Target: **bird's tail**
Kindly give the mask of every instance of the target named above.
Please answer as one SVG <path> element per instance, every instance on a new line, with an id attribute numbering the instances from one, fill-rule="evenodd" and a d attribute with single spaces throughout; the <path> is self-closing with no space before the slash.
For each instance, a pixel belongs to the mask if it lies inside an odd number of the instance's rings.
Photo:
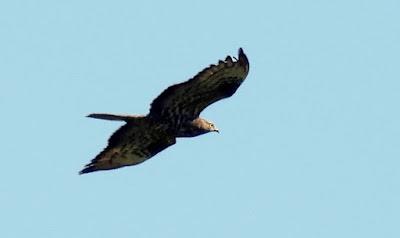
<path id="1" fill-rule="evenodd" d="M 98 113 L 92 113 L 94 114 L 89 114 L 87 117 L 98 119 L 108 120 L 121 121 L 126 121 L 126 122 L 134 120 L 139 118 L 143 118 L 145 116 L 133 115 L 118 115 L 114 114 Z"/>

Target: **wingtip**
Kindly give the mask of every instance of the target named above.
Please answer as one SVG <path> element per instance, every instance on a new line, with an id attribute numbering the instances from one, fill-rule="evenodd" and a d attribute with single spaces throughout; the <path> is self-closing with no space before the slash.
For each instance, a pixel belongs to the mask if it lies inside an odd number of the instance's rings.
<path id="1" fill-rule="evenodd" d="M 94 167 L 92 166 L 88 167 L 87 167 L 83 169 L 79 172 L 79 175 L 81 175 L 96 171 Z"/>
<path id="2" fill-rule="evenodd" d="M 83 169 L 80 172 L 79 170 L 79 175 L 85 174 L 97 171 L 99 170 L 91 163 L 86 165 L 85 165 Z"/>
<path id="3" fill-rule="evenodd" d="M 78 172 L 80 173 L 77 174 L 82 175 L 87 173 L 89 173 L 85 171 L 85 169 L 82 170 Z"/>
<path id="4" fill-rule="evenodd" d="M 242 56 L 246 57 L 246 56 L 242 47 L 240 47 L 238 51 L 238 54 L 239 58 L 244 57 Z"/>
<path id="5" fill-rule="evenodd" d="M 239 64 L 244 66 L 246 67 L 246 71 L 250 70 L 249 69 L 249 62 L 247 57 L 243 50 L 244 49 L 240 47 L 238 51 L 239 61 L 238 59 Z"/>

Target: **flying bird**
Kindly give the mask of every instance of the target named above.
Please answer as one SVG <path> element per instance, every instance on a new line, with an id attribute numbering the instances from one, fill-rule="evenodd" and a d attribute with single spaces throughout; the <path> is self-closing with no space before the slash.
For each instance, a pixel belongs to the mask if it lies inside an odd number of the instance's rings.
<path id="1" fill-rule="evenodd" d="M 227 56 L 224 61 L 220 60 L 216 65 L 212 64 L 187 81 L 170 86 L 159 95 L 151 104 L 149 113 L 145 116 L 139 115 L 121 115 L 97 113 L 88 115 L 88 117 L 107 120 L 122 121 L 127 123 L 120 128 L 108 139 L 108 146 L 80 171 L 80 174 L 88 173 L 101 170 L 109 170 L 138 164 L 143 162 L 170 146 L 176 144 L 176 138 L 183 137 L 195 137 L 210 132 L 218 132 L 217 127 L 211 122 L 199 117 L 200 113 L 208 106 L 215 102 L 233 95 L 245 79 L 249 71 L 249 61 L 241 47 L 238 53 L 238 59 Z"/>

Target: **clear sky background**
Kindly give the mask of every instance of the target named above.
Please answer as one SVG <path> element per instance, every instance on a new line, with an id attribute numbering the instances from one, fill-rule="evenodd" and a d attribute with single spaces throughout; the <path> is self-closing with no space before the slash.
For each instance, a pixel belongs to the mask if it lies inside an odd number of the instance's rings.
<path id="1" fill-rule="evenodd" d="M 177 237 L 272 237 L 277 238 L 400 237 L 400 145 L 399 107 L 400 97 L 400 1 L 210 1 L 144 1 L 3 1 L 0 5 L 0 106 L 1 110 L 0 237 Z M 229 55 L 237 55 L 238 47 L 243 47 L 249 58 L 251 66 L 248 78 L 233 97 L 215 104 L 205 110 L 202 116 L 216 123 L 221 131 L 190 139 L 179 139 L 176 144 L 139 166 L 79 176 L 78 171 L 103 149 L 109 136 L 122 123 L 84 118 L 88 113 L 96 112 L 147 114 L 151 100 L 168 86 L 188 79 L 207 66 Z"/>

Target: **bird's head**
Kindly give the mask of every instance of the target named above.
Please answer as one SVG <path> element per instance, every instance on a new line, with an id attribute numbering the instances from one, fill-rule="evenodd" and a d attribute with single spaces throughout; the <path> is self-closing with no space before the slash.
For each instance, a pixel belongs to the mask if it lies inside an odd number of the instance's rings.
<path id="1" fill-rule="evenodd" d="M 209 123 L 208 126 L 208 130 L 211 132 L 215 132 L 219 133 L 219 131 L 217 127 L 215 126 L 216 125 L 210 122 L 207 123 Z"/>
<path id="2" fill-rule="evenodd" d="M 214 132 L 218 132 L 219 134 L 219 131 L 215 125 L 215 124 L 206 120 L 202 118 L 199 118 L 193 121 L 195 125 L 199 128 L 205 132 L 203 133 Z"/>
<path id="3" fill-rule="evenodd" d="M 196 119 L 186 124 L 183 124 L 181 128 L 177 132 L 177 137 L 192 137 L 200 135 L 211 132 L 219 132 L 219 131 L 214 124 L 204 119 L 200 118 L 196 118 Z"/>

